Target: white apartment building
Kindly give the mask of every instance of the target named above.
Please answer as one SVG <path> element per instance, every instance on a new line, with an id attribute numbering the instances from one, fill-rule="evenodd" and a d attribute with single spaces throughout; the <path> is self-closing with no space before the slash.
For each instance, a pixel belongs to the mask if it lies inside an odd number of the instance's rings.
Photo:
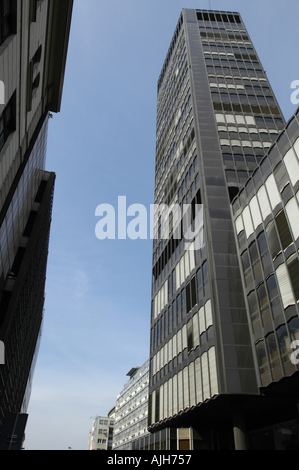
<path id="1" fill-rule="evenodd" d="M 147 428 L 148 412 L 148 398 L 149 376 L 149 360 L 138 368 L 132 368 L 127 374 L 130 378 L 128 382 L 124 385 L 124 388 L 117 397 L 115 409 L 115 422 L 113 442 L 113 450 L 131 450 L 133 441 L 148 434 Z"/>
<path id="2" fill-rule="evenodd" d="M 94 419 L 91 431 L 89 435 L 88 449 L 89 451 L 94 450 L 112 450 L 113 435 L 113 431 L 115 419 L 115 408 L 113 407 L 108 414 L 108 417 L 98 416 Z"/>

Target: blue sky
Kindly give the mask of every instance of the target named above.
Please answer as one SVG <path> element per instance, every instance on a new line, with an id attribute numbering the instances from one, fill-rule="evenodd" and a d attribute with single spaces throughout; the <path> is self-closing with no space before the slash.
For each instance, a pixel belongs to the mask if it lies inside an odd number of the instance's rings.
<path id="1" fill-rule="evenodd" d="M 42 341 L 36 368 L 27 424 L 25 446 L 27 450 L 73 449 L 86 450 L 93 416 L 107 415 L 127 379 L 125 374 L 133 367 L 142 365 L 148 359 L 151 285 L 151 258 L 152 240 L 98 240 L 95 235 L 96 218 L 95 211 L 98 204 L 107 203 L 117 208 L 118 196 L 126 196 L 128 205 L 138 202 L 148 208 L 153 203 L 155 146 L 156 84 L 182 8 L 210 8 L 240 12 L 259 55 L 286 119 L 290 118 L 297 108 L 290 100 L 292 81 L 299 80 L 298 51 L 298 0 L 250 0 L 200 0 L 196 1 L 166 0 L 112 0 L 108 2 L 75 0 L 61 113 L 50 120 L 47 161 L 47 169 L 57 174 L 54 202 L 46 290 L 45 316 Z"/>

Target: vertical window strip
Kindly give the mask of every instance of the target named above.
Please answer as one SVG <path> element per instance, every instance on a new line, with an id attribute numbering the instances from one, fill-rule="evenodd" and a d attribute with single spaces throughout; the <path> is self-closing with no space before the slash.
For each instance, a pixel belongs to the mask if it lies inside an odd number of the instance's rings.
<path id="1" fill-rule="evenodd" d="M 203 401 L 202 386 L 201 366 L 201 362 L 200 357 L 195 360 L 195 373 L 196 393 L 196 401 L 197 403 L 201 403 Z"/>
<path id="2" fill-rule="evenodd" d="M 288 272 L 286 266 L 283 264 L 276 269 L 276 274 L 279 288 L 281 295 L 284 308 L 286 308 L 290 305 L 296 304 L 295 303 L 295 301 L 292 289 Z"/>
<path id="3" fill-rule="evenodd" d="M 254 230 L 251 218 L 250 211 L 248 206 L 246 206 L 243 211 L 242 213 L 243 219 L 246 235 L 247 239 L 254 231 Z"/>
<path id="4" fill-rule="evenodd" d="M 199 337 L 199 333 L 198 316 L 198 311 L 193 317 L 193 326 L 192 324 L 193 330 L 193 345 L 194 349 L 200 344 Z"/>
<path id="5" fill-rule="evenodd" d="M 293 233 L 294 239 L 295 241 L 299 236 L 299 210 L 297 202 L 295 198 L 291 198 L 293 199 L 289 200 L 285 207 L 286 209 L 287 214 L 289 222 L 289 224 Z"/>
<path id="6" fill-rule="evenodd" d="M 281 201 L 280 193 L 279 193 L 276 182 L 272 173 L 267 179 L 265 184 L 269 195 L 270 205 L 271 203 L 272 210 L 276 209 L 275 208 Z"/>
<path id="7" fill-rule="evenodd" d="M 262 218 L 259 207 L 258 202 L 256 196 L 254 196 L 251 200 L 249 204 L 253 222 L 255 230 L 262 222 Z"/>
<path id="8" fill-rule="evenodd" d="M 285 165 L 290 179 L 293 186 L 296 184 L 299 179 L 299 163 L 294 151 L 291 147 L 286 154 L 283 159 Z"/>
<path id="9" fill-rule="evenodd" d="M 188 367 L 189 381 L 189 388 L 190 398 L 190 402 L 189 406 L 191 407 L 196 405 L 195 386 L 195 376 L 194 369 L 195 365 L 194 362 L 191 362 Z"/>
<path id="10" fill-rule="evenodd" d="M 267 194 L 267 193 L 264 186 L 263 186 L 258 190 L 257 195 L 257 196 L 261 209 L 263 220 L 265 220 L 268 215 L 271 214 L 271 209 Z"/>
<path id="11" fill-rule="evenodd" d="M 210 386 L 209 379 L 208 360 L 208 355 L 206 352 L 202 354 L 201 359 L 202 374 L 203 388 L 203 400 L 210 398 Z"/>
<path id="12" fill-rule="evenodd" d="M 164 398 L 163 394 L 164 390 L 164 385 L 162 385 L 160 386 L 159 395 L 159 420 L 162 420 L 164 417 L 163 409 L 164 407 Z"/>
<path id="13" fill-rule="evenodd" d="M 183 392 L 184 396 L 183 401 L 184 405 L 184 409 L 189 407 L 190 406 L 189 401 L 189 373 L 188 367 L 185 367 L 183 370 Z"/>
<path id="14" fill-rule="evenodd" d="M 205 307 L 205 311 L 206 325 L 206 329 L 213 325 L 212 312 L 212 308 L 211 301 L 210 299 L 206 302 Z"/>
<path id="15" fill-rule="evenodd" d="M 208 352 L 209 364 L 210 382 L 211 384 L 211 397 L 217 394 L 218 394 L 218 384 L 217 375 L 216 360 L 215 347 L 211 347 Z"/>

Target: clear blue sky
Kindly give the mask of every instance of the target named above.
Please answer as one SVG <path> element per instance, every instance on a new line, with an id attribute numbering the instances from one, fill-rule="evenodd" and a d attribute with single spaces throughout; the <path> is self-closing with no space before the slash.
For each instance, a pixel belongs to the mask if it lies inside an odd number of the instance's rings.
<path id="1" fill-rule="evenodd" d="M 108 2 L 75 0 L 61 113 L 50 120 L 47 162 L 47 170 L 55 172 L 57 176 L 55 193 L 46 289 L 45 317 L 41 347 L 35 373 L 26 434 L 25 449 L 31 450 L 87 449 L 88 436 L 94 415 L 107 415 L 127 379 L 125 374 L 133 367 L 142 365 L 148 359 L 151 285 L 151 240 L 98 240 L 95 235 L 95 209 L 99 204 L 108 203 L 117 207 L 118 196 L 127 196 L 127 204 L 139 203 L 149 207 L 153 203 L 154 181 L 156 99 L 156 83 L 182 8 L 197 8 L 223 10 L 237 11 L 241 13 L 286 119 L 290 118 L 297 107 L 290 102 L 292 80 L 299 80 L 298 49 L 298 0 L 226 0 L 185 0 L 112 0 Z"/>

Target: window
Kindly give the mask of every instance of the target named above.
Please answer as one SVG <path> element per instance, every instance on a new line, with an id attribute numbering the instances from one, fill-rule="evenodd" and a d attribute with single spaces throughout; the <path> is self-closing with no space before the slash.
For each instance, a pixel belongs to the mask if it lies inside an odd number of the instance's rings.
<path id="1" fill-rule="evenodd" d="M 266 338 L 265 337 L 268 351 L 270 364 L 271 370 L 275 369 L 275 368 L 279 367 L 280 363 L 277 344 L 274 333 L 270 333 Z"/>
<path id="2" fill-rule="evenodd" d="M 262 263 L 265 268 L 266 262 L 266 260 L 268 256 L 268 247 L 266 237 L 264 232 L 260 232 L 262 233 L 258 236 L 257 240 L 259 248 L 260 255 L 262 262 Z"/>
<path id="3" fill-rule="evenodd" d="M 0 117 L 0 151 L 2 149 L 10 134 L 15 131 L 16 127 L 16 92 L 14 92 L 6 107 L 4 109 Z"/>
<path id="4" fill-rule="evenodd" d="M 191 318 L 187 324 L 187 342 L 188 354 L 193 348 L 193 322 Z"/>
<path id="5" fill-rule="evenodd" d="M 267 179 L 265 184 L 268 192 L 270 203 L 273 210 L 281 201 L 280 194 L 277 187 L 273 174 L 271 174 Z"/>
<path id="6" fill-rule="evenodd" d="M 250 245 L 249 249 L 251 261 L 252 266 L 254 275 L 255 278 L 261 274 L 261 268 L 257 246 L 256 242 L 255 241 Z"/>
<path id="7" fill-rule="evenodd" d="M 288 218 L 293 234 L 295 241 L 299 236 L 299 210 L 297 202 L 295 198 L 291 198 L 286 205 L 286 213 L 287 211 Z"/>
<path id="8" fill-rule="evenodd" d="M 252 291 L 248 296 L 248 301 L 250 312 L 253 330 L 253 332 L 254 332 L 261 328 L 261 325 L 259 315 L 258 305 L 255 291 Z"/>
<path id="9" fill-rule="evenodd" d="M 285 309 L 290 305 L 296 304 L 295 303 L 294 297 L 293 293 L 287 268 L 285 264 L 281 264 L 276 270 L 276 274 L 279 288 L 282 299 L 283 305 Z"/>
<path id="10" fill-rule="evenodd" d="M 263 375 L 268 373 L 269 372 L 269 368 L 266 350 L 264 340 L 260 340 L 256 345 L 256 350 L 259 368 L 261 376 L 263 383 Z"/>
<path id="11" fill-rule="evenodd" d="M 206 262 L 202 265 L 203 283 L 203 295 L 206 295 L 208 293 L 209 287 L 208 270 L 208 263 Z"/>
<path id="12" fill-rule="evenodd" d="M 281 249 L 277 234 L 275 225 L 273 220 L 267 225 L 266 230 L 267 239 L 272 259 L 275 259 L 277 256 L 281 251 Z"/>
<path id="13" fill-rule="evenodd" d="M 243 211 L 242 213 L 244 224 L 246 235 L 248 239 L 249 237 L 254 231 L 253 225 L 249 208 L 250 207 L 246 206 Z"/>
<path id="14" fill-rule="evenodd" d="M 289 182 L 289 179 L 284 166 L 282 162 L 281 162 L 275 167 L 274 172 L 275 177 L 279 191 L 282 192 L 285 187 Z"/>
<path id="15" fill-rule="evenodd" d="M 299 263 L 298 258 L 296 253 L 295 252 L 287 261 L 287 265 L 290 277 L 294 292 L 296 301 L 299 301 Z"/>
<path id="16" fill-rule="evenodd" d="M 247 250 L 241 254 L 241 258 L 245 280 L 246 287 L 247 286 L 253 281 L 253 277 L 252 276 L 250 262 L 248 252 Z"/>
<path id="17" fill-rule="evenodd" d="M 272 310 L 278 305 L 280 304 L 279 294 L 277 285 L 276 281 L 275 276 L 273 273 L 266 281 L 268 292 L 269 297 Z"/>
<path id="18" fill-rule="evenodd" d="M 202 272 L 201 267 L 197 272 L 197 276 L 196 274 L 197 280 L 197 284 L 198 298 L 201 299 L 202 299 L 203 295 L 202 275 Z"/>
<path id="19" fill-rule="evenodd" d="M 0 45 L 10 36 L 16 33 L 16 8 L 17 0 L 2 0 L 0 3 Z"/>
<path id="20" fill-rule="evenodd" d="M 283 250 L 284 249 L 285 249 L 292 243 L 292 239 L 288 225 L 285 215 L 284 211 L 281 211 L 275 218 L 275 220 L 279 235 Z"/>
<path id="21" fill-rule="evenodd" d="M 293 341 L 295 340 L 299 340 L 299 318 L 297 317 L 296 317 L 291 320 L 290 320 L 289 324 L 289 328 L 291 336 L 291 340 Z"/>
<path id="22" fill-rule="evenodd" d="M 269 307 L 268 299 L 266 290 L 265 285 L 263 282 L 259 287 L 258 286 L 257 292 L 259 303 L 259 305 L 262 317 L 263 325 L 265 325 L 271 321 L 271 317 Z"/>
<path id="23" fill-rule="evenodd" d="M 290 361 L 291 351 L 290 344 L 290 340 L 286 326 L 287 325 L 283 325 L 277 329 L 276 334 L 277 332 L 277 337 L 281 358 L 283 363 Z"/>

